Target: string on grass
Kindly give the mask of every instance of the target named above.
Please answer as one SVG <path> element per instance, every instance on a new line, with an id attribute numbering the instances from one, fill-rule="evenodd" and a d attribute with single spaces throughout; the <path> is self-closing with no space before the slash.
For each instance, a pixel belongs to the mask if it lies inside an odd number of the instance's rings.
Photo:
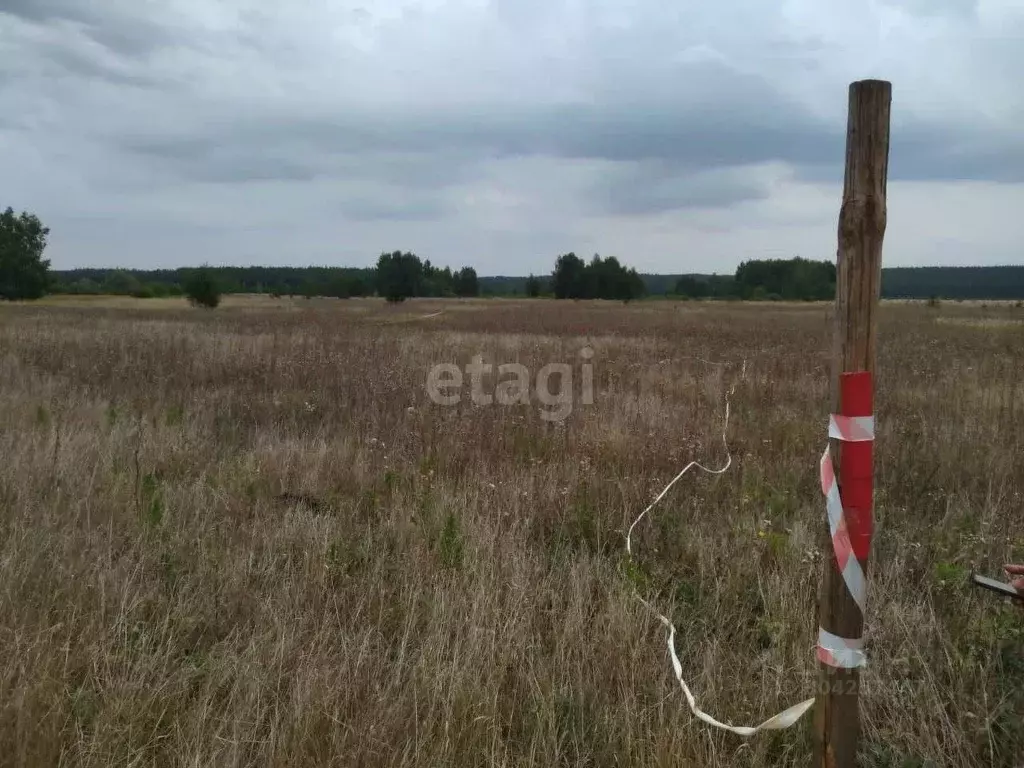
<path id="1" fill-rule="evenodd" d="M 675 676 L 686 699 L 691 712 L 699 719 L 709 725 L 746 737 L 751 736 L 763 730 L 778 730 L 788 728 L 798 721 L 814 704 L 815 698 L 810 698 L 792 706 L 755 726 L 736 726 L 722 722 L 704 711 L 699 707 L 691 690 L 684 679 L 682 665 L 675 646 L 676 629 L 672 621 L 643 598 L 634 585 L 633 596 L 659 619 L 667 631 L 666 641 Z M 664 488 L 630 525 L 625 537 L 625 545 L 628 558 L 632 563 L 634 552 L 632 542 L 633 533 L 637 525 L 649 515 L 653 509 L 669 492 L 680 479 L 695 468 L 709 475 L 723 475 L 732 465 L 733 459 L 729 449 L 727 436 L 730 414 L 730 398 L 735 393 L 736 381 L 725 394 L 722 442 L 726 452 L 726 462 L 719 468 L 708 467 L 696 460 L 689 462 Z M 719 363 L 693 358 L 710 365 L 728 365 L 728 363 Z M 746 362 L 744 359 L 740 379 L 746 376 Z"/>

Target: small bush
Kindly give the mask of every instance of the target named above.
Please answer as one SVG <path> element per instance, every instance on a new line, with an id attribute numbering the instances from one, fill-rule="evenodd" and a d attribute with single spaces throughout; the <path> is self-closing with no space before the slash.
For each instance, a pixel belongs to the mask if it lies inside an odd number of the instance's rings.
<path id="1" fill-rule="evenodd" d="M 185 295 L 193 305 L 206 308 L 215 308 L 220 304 L 221 290 L 212 273 L 207 268 L 201 268 L 192 273 L 186 281 L 184 287 Z"/>

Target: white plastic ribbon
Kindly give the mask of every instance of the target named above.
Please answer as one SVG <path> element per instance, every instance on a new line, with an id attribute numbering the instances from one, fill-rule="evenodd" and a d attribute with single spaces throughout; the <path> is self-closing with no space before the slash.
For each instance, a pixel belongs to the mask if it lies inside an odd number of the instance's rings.
<path id="1" fill-rule="evenodd" d="M 655 614 L 659 620 L 668 629 L 667 645 L 675 675 L 692 713 L 701 721 L 713 727 L 728 731 L 743 737 L 749 737 L 763 730 L 778 730 L 788 728 L 798 721 L 814 704 L 814 698 L 804 700 L 769 718 L 756 726 L 736 726 L 720 721 L 701 709 L 684 678 L 682 665 L 676 650 L 674 641 L 676 631 L 672 622 L 643 599 L 634 588 L 634 597 Z M 722 437 L 727 456 L 726 463 L 719 470 L 706 467 L 696 461 L 692 461 L 679 472 L 636 519 L 629 528 L 626 537 L 626 548 L 628 555 L 632 557 L 631 535 L 636 526 L 668 492 L 680 478 L 693 468 L 697 468 L 708 474 L 722 474 L 728 470 L 732 462 L 732 458 L 728 448 L 727 433 L 730 410 L 729 398 L 735 390 L 735 384 L 725 396 L 725 410 Z M 743 374 L 746 368 L 744 360 Z"/>

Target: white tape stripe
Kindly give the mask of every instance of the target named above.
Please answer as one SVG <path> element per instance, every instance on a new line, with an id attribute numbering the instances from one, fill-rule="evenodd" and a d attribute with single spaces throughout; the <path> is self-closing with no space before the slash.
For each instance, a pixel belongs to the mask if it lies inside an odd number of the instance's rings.
<path id="1" fill-rule="evenodd" d="M 863 650 L 863 638 L 850 639 L 842 638 L 819 627 L 818 647 L 827 652 L 827 663 L 834 667 L 851 669 L 866 666 L 866 655 Z"/>
<path id="2" fill-rule="evenodd" d="M 865 609 L 866 599 L 866 580 L 859 561 L 850 551 L 846 557 L 845 565 L 840 564 L 844 580 L 851 595 L 863 614 Z M 833 541 L 840 531 L 847 536 L 847 548 L 849 547 L 843 511 L 838 486 L 833 476 L 826 495 L 826 508 L 831 537 Z M 821 462 L 830 464 L 829 449 L 826 447 Z"/>
<path id="3" fill-rule="evenodd" d="M 842 573 L 843 578 L 862 615 L 865 613 L 866 601 L 866 582 L 864 573 L 856 557 L 851 555 Z"/>
<path id="4" fill-rule="evenodd" d="M 847 442 L 862 442 L 874 440 L 874 416 L 853 417 L 831 414 L 829 425 L 829 437 Z"/>

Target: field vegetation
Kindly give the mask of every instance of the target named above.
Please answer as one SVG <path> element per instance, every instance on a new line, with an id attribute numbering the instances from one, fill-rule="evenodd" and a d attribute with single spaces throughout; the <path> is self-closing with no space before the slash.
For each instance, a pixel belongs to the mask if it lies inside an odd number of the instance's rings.
<path id="1" fill-rule="evenodd" d="M 228 296 L 216 311 L 192 310 L 184 299 L 58 301 L 0 307 L 0 766 L 722 766 L 807 765 L 811 746 L 811 716 L 790 730 L 743 739 L 708 729 L 691 715 L 671 672 L 663 628 L 634 596 L 634 589 L 673 619 L 684 672 L 702 707 L 721 719 L 749 726 L 815 693 L 815 615 L 826 519 L 816 473 L 827 421 L 831 308 L 828 304 L 522 301 L 265 299 Z M 1011 305 L 942 305 L 885 305 L 880 330 L 875 542 L 869 591 L 869 665 L 862 684 L 865 766 L 1020 766 L 1024 760 L 1024 612 L 966 585 L 972 568 L 997 577 L 1002 562 L 1024 561 L 1024 312 Z M 593 349 L 594 403 L 577 403 L 564 422 L 545 421 L 537 404 L 512 406 L 432 403 L 424 383 L 436 363 L 521 362 L 533 373 L 549 362 L 578 366 L 584 346 Z M 723 396 L 732 388 L 728 473 L 686 476 L 637 531 L 635 562 L 625 557 L 623 535 L 634 518 L 687 461 L 723 464 Z"/>

